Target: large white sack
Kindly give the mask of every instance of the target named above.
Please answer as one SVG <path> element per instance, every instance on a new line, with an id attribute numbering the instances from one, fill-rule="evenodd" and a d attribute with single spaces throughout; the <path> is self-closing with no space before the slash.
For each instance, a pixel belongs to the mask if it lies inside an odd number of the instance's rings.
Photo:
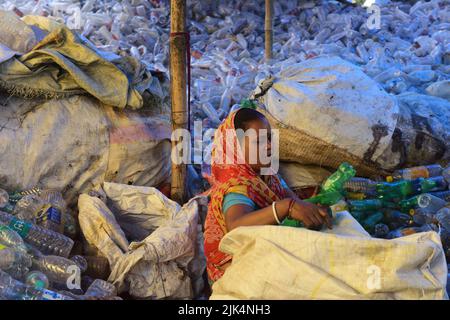
<path id="1" fill-rule="evenodd" d="M 0 111 L 0 186 L 8 190 L 25 189 L 37 186 L 62 190 L 64 196 L 69 203 L 74 203 L 79 193 L 88 192 L 92 186 L 100 184 L 105 181 L 154 186 L 166 181 L 170 175 L 170 121 L 161 114 L 152 116 L 145 107 L 136 111 L 126 110 L 122 111 L 103 105 L 95 99 L 87 96 L 74 96 L 57 100 L 30 100 L 4 95 L 0 97 L 1 104 Z"/>
<path id="2" fill-rule="evenodd" d="M 392 240 L 371 238 L 348 212 L 337 213 L 334 230 L 318 232 L 300 228 L 274 226 L 240 227 L 227 234 L 221 242 L 219 250 L 233 255 L 233 260 L 223 277 L 214 284 L 211 299 L 449 299 L 446 292 L 447 266 L 439 235 L 434 232 L 420 233 Z"/>
<path id="3" fill-rule="evenodd" d="M 409 92 L 396 96 L 400 110 L 396 128 L 395 128 L 390 145 L 379 159 L 379 163 L 384 167 L 408 167 L 439 162 L 445 166 L 450 160 L 450 101 L 437 97 Z"/>
<path id="4" fill-rule="evenodd" d="M 359 158 L 368 161 L 375 161 L 383 152 L 389 144 L 391 137 L 396 125 L 398 114 L 398 107 L 395 99 L 383 90 L 380 85 L 370 78 L 358 67 L 337 57 L 323 56 L 307 60 L 301 63 L 290 66 L 276 74 L 272 85 L 262 98 L 266 109 L 271 115 L 284 124 L 317 138 L 333 146 L 338 146 Z"/>
<path id="5" fill-rule="evenodd" d="M 198 232 L 198 218 L 199 204 L 203 203 L 201 198 L 194 198 L 182 207 L 175 202 L 167 198 L 155 188 L 134 186 L 112 183 L 103 183 L 103 189 L 107 198 L 106 204 L 98 198 L 83 194 L 79 198 L 78 202 L 80 227 L 88 243 L 95 248 L 108 259 L 112 270 L 108 280 L 114 284 L 120 292 L 127 291 L 135 298 L 192 298 L 194 294 L 191 283 L 201 279 L 206 263 L 197 242 Z"/>

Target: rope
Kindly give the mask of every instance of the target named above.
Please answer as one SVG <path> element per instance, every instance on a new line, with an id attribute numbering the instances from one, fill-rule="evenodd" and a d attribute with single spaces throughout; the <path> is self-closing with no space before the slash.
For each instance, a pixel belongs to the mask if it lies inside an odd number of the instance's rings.
<path id="1" fill-rule="evenodd" d="M 190 111 L 191 107 L 190 103 L 190 99 L 191 91 L 190 93 L 191 87 L 191 62 L 190 58 L 191 54 L 190 49 L 190 36 L 189 32 L 171 32 L 169 37 L 176 37 L 181 36 L 185 38 L 186 44 L 186 50 L 187 70 L 188 94 L 188 98 L 187 102 L 188 108 L 188 130 L 190 133 Z"/>

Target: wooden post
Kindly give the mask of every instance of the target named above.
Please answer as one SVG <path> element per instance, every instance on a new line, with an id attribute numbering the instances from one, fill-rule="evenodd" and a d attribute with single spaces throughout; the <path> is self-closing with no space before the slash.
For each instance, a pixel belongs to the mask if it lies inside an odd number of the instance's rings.
<path id="1" fill-rule="evenodd" d="M 265 0 L 265 58 L 267 63 L 271 58 L 272 60 L 272 46 L 273 36 L 272 27 L 273 23 L 272 22 L 273 0 Z"/>
<path id="2" fill-rule="evenodd" d="M 171 99 L 172 115 L 172 130 L 181 129 L 186 129 L 188 122 L 186 88 L 186 68 L 187 62 L 186 51 L 187 47 L 186 24 L 186 0 L 171 0 L 171 4 L 170 11 L 171 15 L 170 60 Z M 177 164 L 172 161 L 171 198 L 181 204 L 184 202 L 185 190 L 186 164 Z M 172 141 L 172 153 L 176 150 L 177 141 Z M 180 157 L 180 154 L 176 154 L 175 157 Z"/>

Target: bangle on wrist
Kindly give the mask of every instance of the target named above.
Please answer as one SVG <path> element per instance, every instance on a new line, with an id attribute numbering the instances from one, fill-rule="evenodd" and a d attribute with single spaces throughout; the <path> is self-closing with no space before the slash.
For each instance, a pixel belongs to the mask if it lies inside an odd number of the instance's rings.
<path id="1" fill-rule="evenodd" d="M 272 211 L 275 219 L 279 226 L 281 223 L 279 219 L 278 216 L 276 209 L 276 202 L 275 200 L 272 204 Z"/>
<path id="2" fill-rule="evenodd" d="M 294 203 L 295 205 L 295 200 L 293 199 L 291 199 L 289 203 L 288 212 L 287 218 L 290 219 L 292 219 L 291 213 Z"/>

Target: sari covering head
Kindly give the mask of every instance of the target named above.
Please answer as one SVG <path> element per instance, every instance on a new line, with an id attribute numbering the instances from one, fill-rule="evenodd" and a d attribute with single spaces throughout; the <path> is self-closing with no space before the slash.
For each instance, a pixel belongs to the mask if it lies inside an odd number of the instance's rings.
<path id="1" fill-rule="evenodd" d="M 240 111 L 238 110 L 229 115 L 218 128 L 215 133 L 213 143 L 211 163 L 211 176 L 210 180 L 212 187 L 207 193 L 210 197 L 205 225 L 204 240 L 204 250 L 207 262 L 207 270 L 210 280 L 217 281 L 225 272 L 219 268 L 231 260 L 231 256 L 219 251 L 219 243 L 227 232 L 224 215 L 222 211 L 222 203 L 225 195 L 229 188 L 236 186 L 246 186 L 248 197 L 255 202 L 258 207 L 263 208 L 272 204 L 272 202 L 285 198 L 286 192 L 282 187 L 280 181 L 276 175 L 266 176 L 265 181 L 245 162 L 237 137 L 234 122 L 235 114 Z"/>

